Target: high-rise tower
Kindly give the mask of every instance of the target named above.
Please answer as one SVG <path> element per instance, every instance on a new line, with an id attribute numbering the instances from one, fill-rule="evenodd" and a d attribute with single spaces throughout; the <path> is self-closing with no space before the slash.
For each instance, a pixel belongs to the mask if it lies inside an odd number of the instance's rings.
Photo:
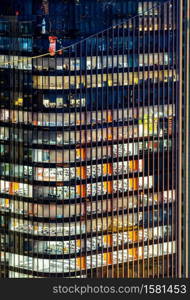
<path id="1" fill-rule="evenodd" d="M 22 277 L 174 277 L 187 276 L 188 253 L 188 167 L 184 165 L 188 158 L 188 138 L 185 142 L 188 131 L 188 73 L 185 61 L 189 54 L 184 46 L 189 40 L 186 22 L 188 16 L 189 2 L 177 0 L 164 1 L 82 0 L 65 1 L 57 0 L 41 0 L 9 1 L 1 1 L 0 10 L 0 125 L 0 228 L 1 276 L 13 278 Z"/>

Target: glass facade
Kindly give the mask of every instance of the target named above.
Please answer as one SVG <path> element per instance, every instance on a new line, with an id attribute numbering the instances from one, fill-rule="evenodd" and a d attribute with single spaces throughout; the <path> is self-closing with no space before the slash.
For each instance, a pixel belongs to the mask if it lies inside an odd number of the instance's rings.
<path id="1" fill-rule="evenodd" d="M 180 192 L 178 181 L 179 157 L 179 112 L 180 94 L 179 27 L 178 1 L 115 1 L 81 0 L 75 1 L 27 0 L 15 2 L 7 9 L 6 1 L 2 1 L 0 24 L 0 183 L 0 229 L 1 277 L 17 278 L 56 277 L 116 277 L 177 277 L 179 273 L 180 252 L 179 235 L 179 201 L 178 196 Z"/>

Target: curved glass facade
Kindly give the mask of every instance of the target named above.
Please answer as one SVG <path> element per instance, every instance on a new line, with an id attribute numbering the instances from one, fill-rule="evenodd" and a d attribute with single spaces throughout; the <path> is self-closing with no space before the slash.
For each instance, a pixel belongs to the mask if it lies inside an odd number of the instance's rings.
<path id="1" fill-rule="evenodd" d="M 178 143 L 179 67 L 179 39 L 177 1 L 113 1 L 109 4 L 105 1 L 28 1 L 24 4 L 19 1 L 15 1 L 9 12 L 2 11 L 5 17 L 0 17 L 0 145 L 1 149 L 0 172 L 0 212 L 2 277 L 18 278 L 33 277 L 176 277 L 178 273 L 179 246 L 177 238 L 178 218 Z M 100 15 L 98 23 L 94 15 Z"/>

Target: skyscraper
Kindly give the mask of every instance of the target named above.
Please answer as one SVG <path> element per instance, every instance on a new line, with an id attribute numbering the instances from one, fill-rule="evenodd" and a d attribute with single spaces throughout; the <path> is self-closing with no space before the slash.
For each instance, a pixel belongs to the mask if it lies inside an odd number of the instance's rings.
<path id="1" fill-rule="evenodd" d="M 188 168 L 185 164 L 188 158 L 188 142 L 185 138 L 188 132 L 188 72 L 185 60 L 189 52 L 184 46 L 188 41 L 188 30 L 185 21 L 188 17 L 188 1 L 172 0 L 168 1 L 76 0 L 71 1 L 49 0 L 3 1 L 0 7 L 0 145 L 1 149 L 0 172 L 0 194 L 1 276 L 10 278 L 39 277 L 176 277 L 187 276 L 188 256 Z"/>

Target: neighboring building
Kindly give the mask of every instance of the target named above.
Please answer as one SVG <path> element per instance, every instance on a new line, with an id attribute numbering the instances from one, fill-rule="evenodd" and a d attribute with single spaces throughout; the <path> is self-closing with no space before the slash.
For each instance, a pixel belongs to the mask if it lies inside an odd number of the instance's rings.
<path id="1" fill-rule="evenodd" d="M 0 12 L 0 127 L 0 229 L 1 277 L 98 277 L 179 277 L 188 275 L 188 168 L 188 139 L 183 143 L 188 131 L 188 73 L 185 58 L 188 58 L 188 48 L 182 47 L 188 40 L 188 29 L 182 32 L 188 12 L 189 1 L 173 0 L 169 1 L 85 0 L 40 0 L 11 1 L 1 1 Z"/>

